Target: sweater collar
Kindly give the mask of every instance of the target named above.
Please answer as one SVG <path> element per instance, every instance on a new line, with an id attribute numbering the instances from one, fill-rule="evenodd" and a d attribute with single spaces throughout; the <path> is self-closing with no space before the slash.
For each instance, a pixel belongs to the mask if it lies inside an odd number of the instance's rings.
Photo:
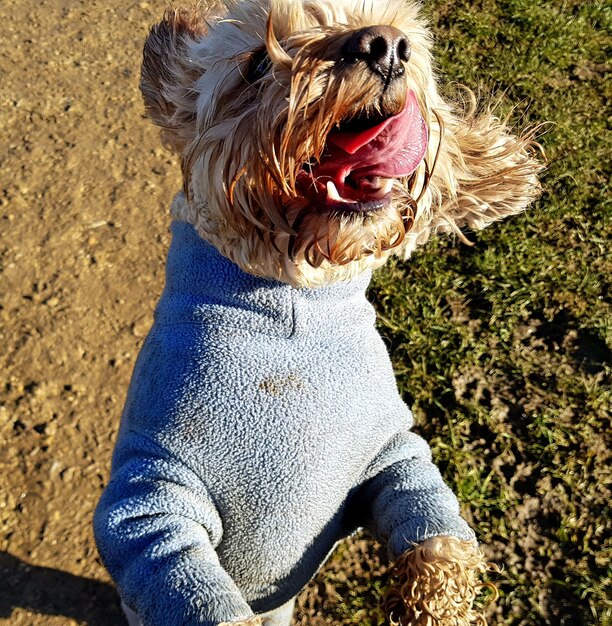
<path id="1" fill-rule="evenodd" d="M 296 332 L 307 332 L 309 327 L 318 328 L 330 324 L 355 323 L 363 313 L 363 305 L 371 309 L 365 298 L 365 292 L 371 277 L 371 272 L 365 272 L 352 280 L 314 288 L 295 288 L 281 282 L 250 275 L 242 270 L 199 236 L 192 224 L 176 221 L 171 225 L 172 241 L 168 255 L 165 290 L 156 313 L 158 320 L 181 322 L 196 322 L 207 321 L 272 334 L 290 335 Z M 373 317 L 368 311 L 367 318 Z"/>

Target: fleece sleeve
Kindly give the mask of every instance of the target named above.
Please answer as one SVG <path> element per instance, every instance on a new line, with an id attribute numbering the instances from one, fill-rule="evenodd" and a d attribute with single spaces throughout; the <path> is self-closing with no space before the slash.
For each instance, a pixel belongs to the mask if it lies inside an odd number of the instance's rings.
<path id="1" fill-rule="evenodd" d="M 475 540 L 474 533 L 460 515 L 458 502 L 452 491 L 444 482 L 438 469 L 432 461 L 430 448 L 422 438 L 409 431 L 390 444 L 381 454 L 375 464 L 383 468 L 364 485 L 361 494 L 366 510 L 366 527 L 381 541 L 387 545 L 390 559 L 394 560 L 413 545 L 434 536 L 449 535 L 468 540 Z"/>
<path id="2" fill-rule="evenodd" d="M 221 622 L 245 619 L 254 615 L 234 583 L 220 563 L 214 548 L 221 541 L 222 529 L 221 519 L 202 482 L 193 471 L 154 442 L 135 431 L 123 436 L 114 458 L 112 477 L 95 512 L 94 527 L 98 548 L 105 565 L 116 582 L 123 601 L 138 614 L 144 626 L 215 626 Z"/>

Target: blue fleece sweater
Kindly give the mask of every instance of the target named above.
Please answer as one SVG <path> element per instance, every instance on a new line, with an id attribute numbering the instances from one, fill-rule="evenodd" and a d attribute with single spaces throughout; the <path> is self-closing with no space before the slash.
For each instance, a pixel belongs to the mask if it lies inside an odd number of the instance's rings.
<path id="1" fill-rule="evenodd" d="M 364 295 L 370 276 L 315 289 L 301 289 L 246 274 L 199 237 L 191 225 L 175 222 L 167 267 L 166 287 L 155 313 L 155 321 L 136 364 L 115 449 L 111 477 L 94 516 L 98 549 L 126 604 L 138 613 L 145 626 L 211 626 L 271 610 L 291 599 L 307 583 L 339 540 L 363 525 L 388 545 L 391 560 L 415 543 L 442 533 L 472 540 L 473 533 L 459 515 L 459 504 L 433 464 L 427 443 L 411 431 L 412 415 L 399 396 L 387 350 L 374 327 L 375 313 Z"/>

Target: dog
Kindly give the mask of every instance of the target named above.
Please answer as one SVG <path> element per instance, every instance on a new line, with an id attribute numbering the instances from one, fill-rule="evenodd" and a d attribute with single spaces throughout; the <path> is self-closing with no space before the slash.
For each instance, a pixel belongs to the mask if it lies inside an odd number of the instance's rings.
<path id="1" fill-rule="evenodd" d="M 162 129 L 163 142 L 182 157 L 183 188 L 172 201 L 173 237 L 168 256 L 166 286 L 133 374 L 113 459 L 111 476 L 94 515 L 96 540 L 103 562 L 116 582 L 130 623 L 151 626 L 290 624 L 295 598 L 341 539 L 363 526 L 387 546 L 393 570 L 384 606 L 390 624 L 453 626 L 486 623 L 474 602 L 488 566 L 468 524 L 460 516 L 458 502 L 433 463 L 428 444 L 411 430 L 413 416 L 399 396 L 387 351 L 374 326 L 375 313 L 364 295 L 372 273 L 394 253 L 406 258 L 434 232 L 448 232 L 464 239 L 462 228 L 478 229 L 523 210 L 541 193 L 537 177 L 543 166 L 532 131 L 517 135 L 469 94 L 467 104 L 456 106 L 441 97 L 431 55 L 432 37 L 412 0 L 212 0 L 193 8 L 170 9 L 147 36 L 140 85 L 149 118 Z"/>

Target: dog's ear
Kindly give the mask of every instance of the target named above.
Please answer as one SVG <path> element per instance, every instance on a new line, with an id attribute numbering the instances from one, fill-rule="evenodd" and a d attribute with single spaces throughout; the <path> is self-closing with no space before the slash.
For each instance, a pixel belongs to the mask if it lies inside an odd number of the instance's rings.
<path id="1" fill-rule="evenodd" d="M 541 191 L 538 175 L 544 167 L 543 151 L 535 139 L 537 128 L 518 135 L 511 132 L 506 123 L 488 111 L 477 113 L 475 96 L 469 91 L 469 102 L 462 113 L 458 115 L 445 106 L 436 111 L 435 133 L 440 139 L 439 155 L 431 181 L 434 200 L 438 205 L 437 218 L 432 226 L 444 230 L 453 230 L 463 239 L 461 228 L 481 229 L 500 219 L 521 212 L 540 195 Z"/>
<path id="2" fill-rule="evenodd" d="M 155 124 L 162 128 L 162 138 L 165 144 L 180 152 L 195 135 L 197 94 L 195 83 L 204 72 L 190 54 L 191 46 L 206 34 L 206 26 L 204 14 L 199 7 L 188 8 L 167 9 L 162 21 L 152 27 L 144 45 L 140 87 L 144 99 L 146 112 Z"/>

